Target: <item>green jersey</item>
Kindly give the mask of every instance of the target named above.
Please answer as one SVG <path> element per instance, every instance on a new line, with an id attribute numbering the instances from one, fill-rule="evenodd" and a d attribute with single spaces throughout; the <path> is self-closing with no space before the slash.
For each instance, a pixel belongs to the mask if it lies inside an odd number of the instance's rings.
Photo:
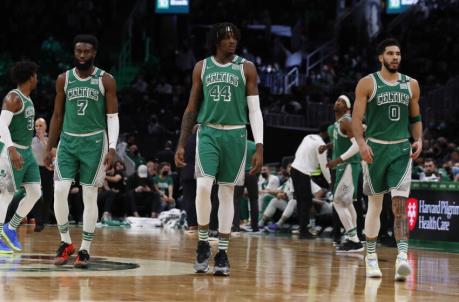
<path id="1" fill-rule="evenodd" d="M 169 191 L 169 186 L 172 185 L 173 185 L 173 181 L 172 177 L 168 175 L 169 176 L 164 177 L 164 178 L 158 175 L 159 176 L 155 176 L 154 179 L 155 184 L 157 184 L 159 190 L 163 193 L 167 195 L 168 195 Z"/>
<path id="2" fill-rule="evenodd" d="M 370 75 L 374 84 L 374 90 L 372 95 L 368 101 L 366 111 L 367 128 L 366 133 L 366 137 L 383 140 L 392 141 L 409 138 L 410 137 L 409 126 L 409 105 L 412 95 L 410 88 L 410 77 L 399 73 L 399 80 L 394 83 L 390 83 L 384 80 L 379 71 Z"/>
<path id="3" fill-rule="evenodd" d="M 333 134 L 332 138 L 333 144 L 333 148 L 332 159 L 336 159 L 348 150 L 352 144 L 351 140 L 346 135 L 341 132 L 341 121 L 346 120 L 351 120 L 351 116 L 348 114 L 346 114 L 339 119 L 339 120 L 335 122 L 333 130 Z M 360 163 L 360 156 L 357 154 L 343 162 L 345 163 Z"/>
<path id="4" fill-rule="evenodd" d="M 14 113 L 14 115 L 9 126 L 9 129 L 13 143 L 23 146 L 29 147 L 31 144 L 33 136 L 35 116 L 35 112 L 33 103 L 30 97 L 25 96 L 19 89 L 15 89 L 11 91 L 18 95 L 22 103 L 22 108 L 18 112 Z"/>
<path id="5" fill-rule="evenodd" d="M 102 81 L 102 77 L 105 72 L 96 67 L 92 75 L 87 78 L 83 79 L 78 76 L 75 68 L 67 71 L 64 89 L 66 97 L 63 130 L 65 132 L 77 134 L 91 133 L 106 129 L 106 119 L 105 90 Z"/>
<path id="6" fill-rule="evenodd" d="M 248 123 L 247 114 L 246 85 L 243 64 L 246 60 L 236 55 L 231 63 L 224 64 L 220 64 L 212 57 L 204 58 L 201 75 L 201 79 L 203 84 L 203 100 L 200 107 L 198 118 L 198 123 L 209 123 L 227 125 L 244 125 Z"/>

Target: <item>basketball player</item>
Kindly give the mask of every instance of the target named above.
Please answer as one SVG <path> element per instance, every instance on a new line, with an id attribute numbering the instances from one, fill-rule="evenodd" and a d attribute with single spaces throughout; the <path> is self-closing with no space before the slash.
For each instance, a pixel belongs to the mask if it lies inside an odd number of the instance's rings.
<path id="1" fill-rule="evenodd" d="M 38 166 L 33 155 L 31 146 L 34 128 L 35 116 L 34 105 L 30 97 L 31 92 L 36 88 L 38 80 L 37 75 L 38 66 L 33 62 L 27 61 L 16 62 L 11 71 L 12 81 L 17 84 L 17 88 L 9 92 L 4 99 L 0 119 L 0 184 L 4 184 L 0 188 L 0 224 L 1 228 L 0 253 L 9 253 L 22 251 L 22 247 L 18 239 L 16 231 L 22 220 L 31 210 L 36 202 L 41 196 L 40 175 Z M 24 187 L 26 194 L 20 202 L 16 211 L 9 223 L 4 224 L 8 207 L 13 198 L 14 192 L 18 191 L 21 185 Z"/>
<path id="2" fill-rule="evenodd" d="M 357 215 L 352 201 L 357 198 L 357 190 L 359 175 L 361 172 L 360 158 L 358 155 L 359 149 L 356 141 L 352 134 L 350 108 L 351 109 L 350 99 L 345 95 L 340 95 L 335 103 L 334 108 L 336 121 L 333 128 L 332 138 L 332 144 L 325 145 L 321 146 L 319 152 L 321 153 L 332 146 L 333 150 L 332 155 L 332 159 L 326 165 L 331 169 L 336 169 L 336 177 L 333 190 L 333 205 L 345 229 L 345 241 L 340 244 L 337 248 L 337 252 L 356 252 L 363 251 L 363 246 L 357 235 Z"/>
<path id="3" fill-rule="evenodd" d="M 73 41 L 74 49 L 75 68 L 69 70 L 59 75 L 56 81 L 56 95 L 53 115 L 51 120 L 49 138 L 47 148 L 47 164 L 51 166 L 51 157 L 50 150 L 57 145 L 57 139 L 60 134 L 60 139 L 55 160 L 54 207 L 57 222 L 62 241 L 56 253 L 55 265 L 63 265 L 68 261 L 69 257 L 74 251 L 74 247 L 70 237 L 68 219 L 69 209 L 67 199 L 70 187 L 77 173 L 79 173 L 84 205 L 82 243 L 75 262 L 74 266 L 78 268 L 86 268 L 90 257 L 89 252 L 98 216 L 97 199 L 98 187 L 102 186 L 105 175 L 105 169 L 110 167 L 114 159 L 119 130 L 118 105 L 115 80 L 111 75 L 94 66 L 94 60 L 97 52 L 98 42 L 97 38 L 91 35 L 77 35 Z"/>
<path id="4" fill-rule="evenodd" d="M 263 160 L 263 122 L 260 106 L 257 84 L 257 73 L 254 64 L 240 57 L 235 54 L 237 44 L 240 39 L 240 33 L 237 27 L 230 23 L 220 23 L 214 25 L 208 34 L 208 42 L 212 56 L 198 62 L 193 71 L 193 82 L 188 104 L 182 119 L 181 133 L 175 157 L 176 165 L 180 167 L 184 166 L 184 146 L 196 121 L 200 124 L 197 136 L 196 168 L 197 184 L 196 204 L 199 236 L 196 261 L 194 267 L 196 273 L 205 273 L 210 268 L 208 264 L 211 253 L 208 241 L 208 232 L 211 207 L 210 195 L 212 186 L 215 180 L 219 185 L 219 208 L 218 212 L 219 230 L 218 252 L 215 257 L 214 275 L 229 275 L 229 263 L 227 253 L 229 239 L 234 214 L 233 195 L 235 185 L 243 185 L 244 171 L 246 156 L 246 141 L 247 107 L 250 124 L 256 145 L 256 151 L 252 158 L 247 160 L 252 160 L 251 175 L 260 171 Z"/>
<path id="5" fill-rule="evenodd" d="M 377 47 L 378 58 L 381 64 L 380 71 L 370 74 L 359 81 L 356 88 L 356 99 L 353 113 L 352 124 L 353 133 L 359 146 L 360 154 L 363 160 L 364 186 L 364 193 L 369 196 L 368 208 L 365 223 L 365 233 L 367 238 L 366 265 L 366 271 L 367 277 L 381 277 L 376 250 L 376 242 L 380 224 L 380 215 L 384 194 L 390 191 L 392 199 L 392 207 L 394 215 L 394 231 L 398 249 L 395 268 L 395 280 L 404 281 L 411 272 L 411 268 L 407 260 L 408 240 L 409 233 L 406 212 L 406 200 L 409 195 L 410 189 L 412 160 L 417 158 L 422 150 L 422 127 L 419 104 L 420 90 L 416 80 L 398 72 L 398 68 L 401 60 L 401 50 L 398 42 L 393 39 L 382 40 Z M 365 115 L 367 126 L 366 141 L 363 136 L 362 120 Z M 415 141 L 411 146 L 409 141 L 410 133 Z"/>

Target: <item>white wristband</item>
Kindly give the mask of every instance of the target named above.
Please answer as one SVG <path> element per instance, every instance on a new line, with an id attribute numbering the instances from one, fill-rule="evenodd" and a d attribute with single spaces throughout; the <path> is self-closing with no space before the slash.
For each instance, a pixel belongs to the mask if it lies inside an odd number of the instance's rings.
<path id="1" fill-rule="evenodd" d="M 109 149 L 116 149 L 117 142 L 119 133 L 119 120 L 118 113 L 110 113 L 112 114 L 107 114 L 107 127 L 108 133 Z"/>
<path id="2" fill-rule="evenodd" d="M 352 144 L 347 151 L 343 153 L 340 157 L 343 161 L 345 161 L 355 155 L 359 152 L 359 148 L 355 138 L 353 137 L 349 140 L 351 140 Z"/>
<path id="3" fill-rule="evenodd" d="M 249 119 L 255 143 L 258 144 L 263 144 L 263 119 L 260 107 L 260 103 L 259 96 L 257 95 L 253 95 L 251 96 L 247 96 L 247 102 L 249 113 Z"/>

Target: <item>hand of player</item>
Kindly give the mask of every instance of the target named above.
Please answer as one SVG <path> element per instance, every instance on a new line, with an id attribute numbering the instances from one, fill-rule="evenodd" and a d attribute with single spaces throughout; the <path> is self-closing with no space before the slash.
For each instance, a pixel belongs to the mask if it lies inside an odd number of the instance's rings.
<path id="1" fill-rule="evenodd" d="M 328 149 L 327 145 L 321 145 L 319 148 L 319 154 L 321 154 L 327 150 Z"/>
<path id="2" fill-rule="evenodd" d="M 103 163 L 107 171 L 111 169 L 116 156 L 116 152 L 115 149 L 111 148 L 110 148 L 105 156 L 104 161 Z"/>
<path id="3" fill-rule="evenodd" d="M 412 147 L 414 152 L 411 154 L 411 158 L 414 160 L 416 160 L 420 155 L 422 151 L 422 141 L 421 139 L 416 141 L 410 146 Z"/>
<path id="4" fill-rule="evenodd" d="M 372 150 L 370 146 L 365 142 L 364 142 L 362 146 L 359 146 L 360 153 L 362 160 L 370 164 L 373 162 L 373 157 L 374 155 Z"/>
<path id="5" fill-rule="evenodd" d="M 252 158 L 251 167 L 250 171 L 249 172 L 250 175 L 253 175 L 260 172 L 263 164 L 263 145 L 261 144 L 257 144 L 256 147 L 256 151 Z"/>
<path id="6" fill-rule="evenodd" d="M 55 158 L 55 150 L 53 147 L 53 149 L 49 151 L 45 151 L 44 163 L 47 169 L 51 171 L 55 170 L 54 169 L 53 159 Z"/>
<path id="7" fill-rule="evenodd" d="M 336 159 L 330 160 L 326 165 L 327 168 L 333 169 L 340 163 L 340 159 L 338 158 Z"/>
<path id="8" fill-rule="evenodd" d="M 24 164 L 24 161 L 21 155 L 19 154 L 14 146 L 12 146 L 8 148 L 8 150 L 10 159 L 13 165 L 16 170 L 21 170 Z"/>
<path id="9" fill-rule="evenodd" d="M 186 164 L 184 160 L 184 157 L 185 151 L 183 147 L 178 147 L 176 152 L 175 155 L 175 163 L 176 167 L 182 167 L 186 166 Z"/>

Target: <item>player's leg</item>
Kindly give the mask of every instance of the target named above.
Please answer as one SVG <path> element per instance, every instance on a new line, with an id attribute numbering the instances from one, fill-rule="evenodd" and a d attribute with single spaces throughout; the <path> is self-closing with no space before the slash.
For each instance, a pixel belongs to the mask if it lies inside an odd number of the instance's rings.
<path id="1" fill-rule="evenodd" d="M 363 251 L 363 247 L 357 235 L 356 220 L 356 214 L 353 205 L 353 200 L 355 189 L 353 178 L 353 167 L 350 163 L 343 167 L 338 167 L 336 175 L 336 183 L 334 195 L 334 200 L 333 204 L 345 229 L 345 235 L 346 239 L 337 247 L 337 252 L 354 252 Z"/>
<path id="2" fill-rule="evenodd" d="M 274 215 L 277 210 L 282 211 L 282 216 L 280 220 L 275 223 L 270 224 L 267 229 L 268 231 L 273 232 L 280 231 L 281 227 L 287 218 L 283 218 L 286 207 L 287 209 L 288 201 L 282 199 L 274 198 L 270 201 L 270 202 L 263 215 L 263 220 L 266 222 L 270 220 Z"/>
<path id="3" fill-rule="evenodd" d="M 394 152 L 401 152 L 400 157 L 394 160 L 388 172 L 388 177 L 390 177 L 390 185 L 396 189 L 391 190 L 392 200 L 392 209 L 394 216 L 394 232 L 398 250 L 398 255 L 396 261 L 396 265 L 395 280 L 403 282 L 412 271 L 407 259 L 409 232 L 406 207 L 406 202 L 410 192 L 411 178 L 411 161 L 409 151 L 404 150 L 411 150 L 409 142 L 405 142 L 400 144 L 403 147 L 394 146 Z"/>
<path id="4" fill-rule="evenodd" d="M 19 186 L 22 179 L 22 175 L 23 171 L 19 171 L 13 168 L 8 156 L 8 151 L 0 141 L 0 233 L 3 228 L 8 210 L 8 208 L 14 196 L 14 193 Z M 0 254 L 10 254 L 14 252 L 3 240 L 0 235 Z"/>
<path id="5" fill-rule="evenodd" d="M 290 199 L 286 205 L 280 218 L 276 223 L 276 224 L 279 228 L 283 226 L 283 225 L 293 214 L 297 206 L 297 202 L 296 199 Z"/>
<path id="6" fill-rule="evenodd" d="M 228 276 L 230 267 L 227 253 L 232 222 L 234 215 L 234 206 L 233 199 L 235 185 L 244 185 L 246 150 L 246 128 L 231 130 L 222 130 L 217 140 L 218 148 L 220 155 L 218 165 L 218 171 L 216 175 L 216 179 L 219 185 L 218 198 L 219 196 L 219 208 L 218 212 L 219 226 L 219 233 L 218 252 L 215 257 L 214 275 Z"/>
<path id="7" fill-rule="evenodd" d="M 74 266 L 78 268 L 86 268 L 90 259 L 89 254 L 92 240 L 93 240 L 95 228 L 98 216 L 97 197 L 98 191 L 98 187 L 90 186 L 83 186 L 82 189 L 84 207 L 83 216 L 83 224 L 82 243 L 78 252 L 78 255 L 75 261 Z"/>
<path id="8" fill-rule="evenodd" d="M 22 180 L 20 180 L 25 189 L 26 193 L 20 202 L 16 211 L 9 223 L 4 225 L 2 229 L 2 235 L 6 243 L 15 251 L 21 251 L 22 247 L 18 239 L 16 231 L 22 220 L 31 210 L 41 195 L 40 175 L 38 166 L 30 148 L 26 150 L 19 150 L 23 158 L 24 162 L 22 169 Z"/>
<path id="9" fill-rule="evenodd" d="M 2 230 L 4 228 L 3 227 L 7 213 L 8 207 L 12 200 L 14 196 L 14 194 L 3 189 L 0 193 L 0 226 Z M 9 254 L 13 253 L 13 251 L 8 245 L 4 243 L 3 239 L 0 236 L 0 254 Z"/>
<path id="10" fill-rule="evenodd" d="M 24 186 L 26 193 L 25 195 L 19 203 L 18 207 L 14 215 L 11 219 L 9 223 L 4 225 L 2 229 L 2 235 L 6 243 L 15 251 L 22 251 L 22 246 L 19 241 L 16 231 L 20 224 L 22 220 L 30 211 L 33 207 L 36 202 L 41 196 L 41 187 L 39 183 L 32 183 L 30 184 L 24 184 Z"/>
<path id="11" fill-rule="evenodd" d="M 211 198 L 212 189 L 217 171 L 219 154 L 215 146 L 215 140 L 214 133 L 216 130 L 205 126 L 201 126 L 198 131 L 197 136 L 196 153 L 195 170 L 197 178 L 196 189 L 196 214 L 198 225 L 198 241 L 196 253 L 197 253 L 194 268 L 195 273 L 206 273 L 209 269 L 209 261 L 211 256 L 211 252 L 208 238 L 210 218 L 210 214 L 212 209 Z"/>
<path id="12" fill-rule="evenodd" d="M 79 167 L 79 162 L 73 151 L 77 151 L 78 143 L 75 138 L 63 133 L 61 136 L 57 150 L 54 165 L 54 211 L 58 229 L 61 239 L 60 244 L 56 252 L 56 256 L 54 260 L 54 265 L 62 265 L 68 262 L 69 256 L 74 253 L 74 247 L 70 236 L 68 216 L 69 216 L 69 211 L 68 198 L 71 185 L 75 177 Z"/>
<path id="13" fill-rule="evenodd" d="M 92 241 L 94 237 L 95 228 L 98 216 L 97 198 L 98 192 L 98 188 L 102 186 L 105 176 L 105 167 L 103 163 L 108 147 L 108 142 L 105 132 L 86 137 L 78 138 L 79 143 L 77 149 L 79 150 L 78 157 L 80 164 L 80 182 L 82 186 L 82 197 L 84 206 L 83 217 L 82 241 L 74 266 L 78 268 L 87 268 L 90 258 L 90 249 Z"/>
<path id="14" fill-rule="evenodd" d="M 220 184 L 218 193 L 219 201 L 218 219 L 219 223 L 219 229 L 218 252 L 215 257 L 214 275 L 221 275 L 225 276 L 229 274 L 229 262 L 227 254 L 231 232 L 232 221 L 234 216 L 234 205 L 233 201 L 234 191 L 234 185 L 224 185 Z"/>
<path id="15" fill-rule="evenodd" d="M 380 194 L 378 195 L 373 195 L 368 197 L 368 207 L 365 222 L 366 248 L 366 273 L 367 277 L 381 277 L 382 274 L 379 268 L 377 255 L 376 251 L 377 237 L 379 232 L 380 224 L 380 214 L 382 209 L 382 205 L 384 194 Z"/>

